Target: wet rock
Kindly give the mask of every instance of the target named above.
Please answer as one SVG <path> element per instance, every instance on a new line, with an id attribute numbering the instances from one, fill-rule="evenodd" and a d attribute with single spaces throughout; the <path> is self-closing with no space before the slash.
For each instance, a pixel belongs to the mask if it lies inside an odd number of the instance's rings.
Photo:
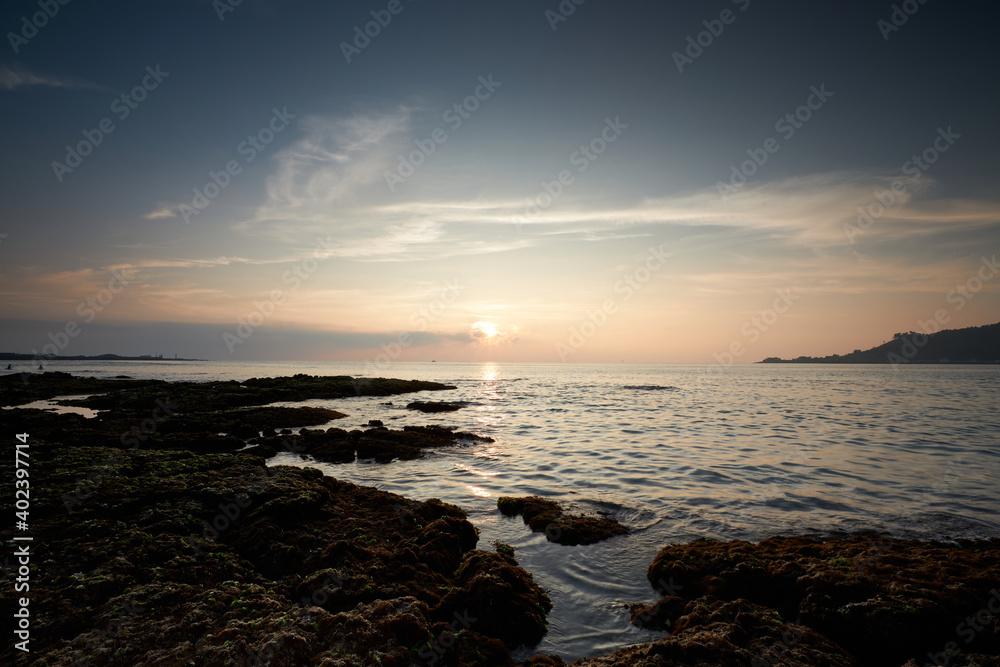
<path id="1" fill-rule="evenodd" d="M 743 600 L 727 602 L 707 596 L 687 603 L 671 634 L 652 643 L 631 647 L 600 657 L 577 661 L 574 665 L 613 667 L 623 666 L 652 667 L 715 667 L 763 667 L 771 665 L 853 667 L 860 664 L 843 649 L 807 627 L 787 623 L 772 609 Z"/>
<path id="2" fill-rule="evenodd" d="M 548 540 L 565 545 L 581 545 L 592 544 L 614 536 L 627 534 L 629 529 L 612 517 L 606 516 L 594 517 L 566 514 L 557 502 L 535 496 L 523 497 L 511 497 L 505 496 L 499 498 L 497 504 L 499 510 L 506 516 L 521 515 L 525 523 L 535 532 L 544 532 Z"/>
<path id="3" fill-rule="evenodd" d="M 259 437 L 259 431 L 254 427 L 247 424 L 239 424 L 229 433 L 232 435 L 245 441 L 250 439 Z"/>
<path id="4" fill-rule="evenodd" d="M 443 402 L 426 402 L 416 401 L 408 404 L 407 409 L 420 411 L 426 413 L 432 413 L 456 411 L 465 407 L 459 404 Z"/>
<path id="5" fill-rule="evenodd" d="M 453 589 L 443 599 L 437 610 L 463 618 L 475 629 L 490 628 L 492 635 L 500 639 L 511 649 L 523 644 L 530 646 L 538 643 L 547 631 L 545 616 L 552 606 L 548 596 L 534 581 L 531 575 L 510 563 L 500 554 L 483 551 L 473 551 L 466 556 L 457 574 L 461 587 Z"/>
<path id="6" fill-rule="evenodd" d="M 561 658 L 557 656 L 541 654 L 538 654 L 521 663 L 522 667 L 566 667 L 565 661 Z"/>
<path id="7" fill-rule="evenodd" d="M 0 406 L 12 406 L 25 404 L 37 400 L 69 395 L 98 394 L 128 389 L 161 388 L 167 386 L 167 382 L 160 380 L 103 379 L 81 377 L 62 372 L 45 372 L 43 373 L 13 373 L 0 376 Z"/>
<path id="8" fill-rule="evenodd" d="M 421 502 L 339 481 L 310 468 L 264 467 L 261 457 L 238 454 L 197 454 L 185 449 L 128 449 L 61 445 L 32 437 L 33 482 L 46 490 L 32 506 L 33 558 L 45 575 L 32 582 L 32 660 L 38 664 L 209 664 L 230 665 L 373 664 L 406 666 L 432 658 L 440 665 L 512 665 L 508 647 L 537 642 L 543 632 L 548 600 L 526 572 L 497 554 L 475 551 L 478 535 L 461 509 L 435 500 Z M 0 651 L 2 664 L 16 664 L 10 641 Z M 12 479 L 0 480 L 0 492 L 13 496 Z"/>
<path id="9" fill-rule="evenodd" d="M 775 537 L 758 543 L 697 541 L 693 543 L 669 545 L 660 551 L 647 573 L 655 588 L 677 588 L 686 599 L 709 595 L 726 600 L 745 600 L 769 608 L 782 617 L 794 618 L 855 656 L 861 665 L 899 665 L 912 658 L 923 660 L 928 653 L 937 654 L 950 642 L 956 642 L 956 628 L 987 605 L 1000 579 L 1000 541 L 961 541 L 957 544 L 896 540 L 870 534 L 843 538 Z M 1000 655 L 1000 624 L 994 623 L 971 635 L 969 646 L 960 638 L 963 650 Z"/>
<path id="10" fill-rule="evenodd" d="M 266 445 L 256 445 L 240 451 L 241 454 L 260 457 L 264 459 L 268 459 L 276 455 L 277 451 L 273 447 Z"/>
<path id="11" fill-rule="evenodd" d="M 17 405 L 41 398 L 73 394 L 102 394 L 78 401 L 73 404 L 100 410 L 118 409 L 133 415 L 148 415 L 157 400 L 169 399 L 180 413 L 212 412 L 243 407 L 262 406 L 277 402 L 291 402 L 315 399 L 336 399 L 357 396 L 387 396 L 412 392 L 450 390 L 456 387 L 435 382 L 409 381 L 382 378 L 360 379 L 347 376 L 311 376 L 299 374 L 292 377 L 256 378 L 243 381 L 179 382 L 127 380 L 100 380 L 73 376 L 63 373 L 47 373 L 39 375 L 29 375 L 26 383 L 18 373 L 0 377 L 0 405 Z"/>
<path id="12" fill-rule="evenodd" d="M 496 552 L 503 557 L 506 561 L 512 565 L 517 565 L 517 562 L 515 558 L 515 549 L 511 546 L 504 543 L 494 542 L 494 547 Z"/>
<path id="13" fill-rule="evenodd" d="M 457 432 L 455 427 L 448 427 L 437 425 L 428 425 L 426 426 L 405 426 L 403 429 L 404 432 L 421 435 L 429 439 L 429 442 L 436 440 L 440 442 L 453 443 L 459 441 L 470 441 L 491 443 L 495 440 L 486 436 L 482 436 L 467 432 Z"/>
<path id="14" fill-rule="evenodd" d="M 421 458 L 427 449 L 455 446 L 467 440 L 492 441 L 470 433 L 457 432 L 453 429 L 436 426 L 408 426 L 400 430 L 394 430 L 379 425 L 363 430 L 346 431 L 342 429 L 331 428 L 324 432 L 304 431 L 295 439 L 293 451 L 311 456 L 317 460 L 332 463 L 347 463 L 359 460 L 386 463 L 396 460 L 410 460 Z"/>
<path id="15" fill-rule="evenodd" d="M 632 624 L 645 629 L 654 630 L 670 630 L 673 624 L 683 615 L 687 603 L 686 599 L 676 596 L 663 596 L 655 605 L 636 604 L 630 606 L 630 614 Z"/>

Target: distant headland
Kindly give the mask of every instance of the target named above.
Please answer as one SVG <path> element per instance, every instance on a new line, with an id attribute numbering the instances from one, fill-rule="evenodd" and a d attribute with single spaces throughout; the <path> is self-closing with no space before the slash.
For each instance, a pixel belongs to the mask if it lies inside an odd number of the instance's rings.
<path id="1" fill-rule="evenodd" d="M 124 356 L 113 354 L 105 354 L 92 356 L 82 355 L 65 356 L 28 354 L 0 352 L 0 361 L 35 361 L 39 360 L 52 361 L 165 361 L 207 361 L 200 359 L 191 359 L 175 357 L 171 358 L 164 358 L 162 354 L 158 355 Z"/>
<path id="2" fill-rule="evenodd" d="M 765 358 L 761 363 L 830 363 L 853 364 L 1000 364 L 1000 323 L 960 329 L 945 330 L 930 334 L 919 332 L 896 333 L 891 341 L 864 351 L 859 350 L 843 355 L 836 354 L 824 357 L 802 357 L 786 360 L 775 357 Z"/>

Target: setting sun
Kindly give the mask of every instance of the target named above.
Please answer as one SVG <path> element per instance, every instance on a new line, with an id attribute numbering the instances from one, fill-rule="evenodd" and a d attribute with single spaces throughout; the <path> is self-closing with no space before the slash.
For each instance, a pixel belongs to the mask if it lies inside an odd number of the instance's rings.
<path id="1" fill-rule="evenodd" d="M 495 324 L 490 322 L 477 321 L 472 326 L 472 335 L 484 342 L 488 343 L 496 339 L 500 336 L 500 332 Z"/>

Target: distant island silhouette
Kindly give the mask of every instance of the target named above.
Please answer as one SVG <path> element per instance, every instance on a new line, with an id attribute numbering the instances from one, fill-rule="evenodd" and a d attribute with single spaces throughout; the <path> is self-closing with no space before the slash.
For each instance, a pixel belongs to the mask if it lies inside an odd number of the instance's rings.
<path id="1" fill-rule="evenodd" d="M 0 352 L 0 361 L 32 361 L 36 360 L 53 361 L 117 361 L 121 360 L 136 361 L 208 361 L 203 359 L 171 358 L 165 358 L 161 355 L 122 356 L 115 354 L 106 354 L 90 356 L 86 355 L 61 356 L 57 355 L 43 355 Z"/>
<path id="2" fill-rule="evenodd" d="M 1000 364 L 1000 323 L 976 327 L 946 330 L 929 334 L 918 332 L 895 333 L 891 341 L 864 351 L 859 350 L 843 355 L 836 354 L 824 357 L 801 357 L 787 360 L 774 357 L 767 358 L 758 363 L 832 363 L 855 364 L 900 364 L 904 363 L 927 364 Z"/>

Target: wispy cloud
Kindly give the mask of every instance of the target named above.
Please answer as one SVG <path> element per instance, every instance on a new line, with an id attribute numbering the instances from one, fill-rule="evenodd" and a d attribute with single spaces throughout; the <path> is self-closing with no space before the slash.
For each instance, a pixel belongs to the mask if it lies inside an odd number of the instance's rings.
<path id="1" fill-rule="evenodd" d="M 265 264 L 276 263 L 289 260 L 281 259 L 256 260 L 237 256 L 231 257 L 220 257 L 204 259 L 154 259 L 142 260 L 132 263 L 124 263 L 108 266 L 106 270 L 133 270 L 153 268 L 180 268 L 184 269 L 201 268 L 212 268 L 220 266 L 228 266 L 234 264 Z"/>
<path id="2" fill-rule="evenodd" d="M 237 225 L 237 230 L 288 239 L 303 231 L 314 233 L 327 229 L 331 220 L 338 220 L 338 227 L 363 225 L 365 221 L 350 217 L 350 213 L 357 203 L 353 198 L 361 188 L 383 179 L 383 171 L 403 141 L 403 132 L 408 129 L 412 108 L 400 107 L 392 111 L 355 115 L 344 118 L 306 117 L 300 125 L 304 136 L 277 154 L 275 171 L 268 179 L 266 188 L 268 200 L 257 212 L 253 219 Z"/>
<path id="3" fill-rule="evenodd" d="M 477 197 L 457 198 L 449 185 L 462 174 L 445 160 L 434 167 L 439 187 L 423 187 L 419 199 L 399 200 L 400 192 L 390 197 L 383 179 L 411 145 L 417 107 L 401 106 L 391 110 L 355 114 L 348 117 L 307 116 L 300 125 L 304 135 L 273 157 L 274 170 L 266 184 L 267 200 L 252 217 L 234 226 L 237 232 L 300 247 L 318 235 L 332 234 L 338 243 L 330 255 L 368 262 L 424 261 L 508 251 L 574 241 L 587 242 L 648 238 L 670 232 L 708 234 L 716 239 L 741 237 L 766 238 L 777 247 L 804 249 L 837 249 L 857 253 L 844 227 L 857 222 L 858 210 L 877 202 L 876 192 L 887 192 L 898 175 L 860 170 L 822 173 L 748 185 L 723 198 L 715 186 L 623 202 L 620 194 L 596 188 L 569 190 L 545 206 L 529 207 L 531 198 L 505 196 L 506 184 L 485 184 Z M 986 201 L 933 199 L 935 182 L 925 175 L 895 194 L 893 202 L 864 233 L 866 245 L 971 230 L 985 230 L 1000 226 L 1000 203 Z M 176 216 L 176 208 L 162 204 L 145 216 L 154 219 Z M 440 199 L 428 197 L 426 193 L 440 193 Z"/>
<path id="4" fill-rule="evenodd" d="M 142 216 L 145 219 L 151 220 L 175 218 L 179 217 L 179 204 L 157 204 L 154 210 Z"/>
<path id="5" fill-rule="evenodd" d="M 601 205 L 590 197 L 585 205 L 569 197 L 524 217 L 524 202 L 519 200 L 411 202 L 373 208 L 370 212 L 374 217 L 433 219 L 441 226 L 462 224 L 516 226 L 526 235 L 535 237 L 577 235 L 582 241 L 647 235 L 647 228 L 623 235 L 623 227 L 651 228 L 676 227 L 719 227 L 781 235 L 790 244 L 809 246 L 836 246 L 850 243 L 843 226 L 857 222 L 859 210 L 878 202 L 875 193 L 887 191 L 894 177 L 864 173 L 839 172 L 792 178 L 748 187 L 723 200 L 714 188 L 666 196 L 646 198 L 631 205 Z M 935 182 L 925 176 L 895 196 L 895 202 L 881 213 L 865 232 L 870 240 L 1000 226 L 1000 202 L 929 198 Z"/>
<path id="6" fill-rule="evenodd" d="M 72 78 L 36 74 L 20 66 L 0 65 L 0 89 L 13 90 L 23 87 L 37 86 L 72 89 L 108 91 L 108 89 L 102 86 L 78 79 Z"/>

